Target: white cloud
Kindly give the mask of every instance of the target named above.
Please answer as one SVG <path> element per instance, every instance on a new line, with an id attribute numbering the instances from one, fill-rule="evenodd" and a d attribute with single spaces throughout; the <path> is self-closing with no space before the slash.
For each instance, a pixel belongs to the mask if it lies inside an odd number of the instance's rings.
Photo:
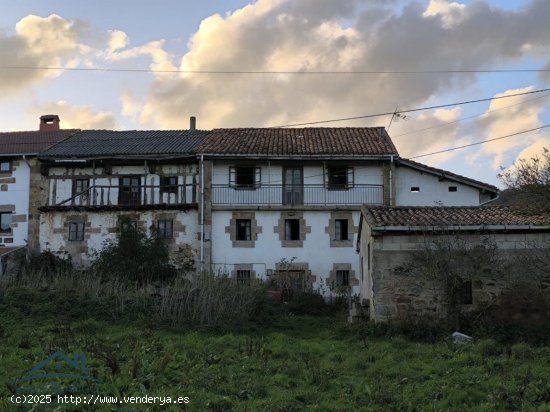
<path id="1" fill-rule="evenodd" d="M 51 113 L 59 115 L 61 121 L 60 126 L 65 129 L 75 128 L 82 129 L 117 129 L 117 122 L 113 113 L 102 111 L 98 111 L 90 106 L 73 106 L 64 101 L 57 101 L 48 103 L 41 105 L 35 105 L 31 112 L 34 119 L 36 113 Z"/>
<path id="2" fill-rule="evenodd" d="M 466 6 L 467 5 L 455 2 L 450 2 L 446 0 L 430 0 L 428 6 L 422 15 L 425 17 L 435 17 L 441 18 L 443 28 L 451 28 L 460 23 L 465 16 Z"/>

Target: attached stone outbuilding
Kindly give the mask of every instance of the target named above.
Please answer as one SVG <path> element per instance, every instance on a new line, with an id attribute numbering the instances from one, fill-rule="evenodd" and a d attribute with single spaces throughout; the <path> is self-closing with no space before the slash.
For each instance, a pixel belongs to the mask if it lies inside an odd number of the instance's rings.
<path id="1" fill-rule="evenodd" d="M 521 213 L 517 210 L 498 206 L 480 207 L 366 207 L 362 209 L 357 246 L 360 258 L 360 301 L 363 314 L 376 321 L 404 320 L 410 317 L 443 318 L 447 317 L 449 304 L 443 279 L 428 276 L 425 266 L 421 260 L 438 247 L 443 247 L 453 257 L 448 260 L 450 271 L 456 272 L 453 266 L 462 268 L 461 284 L 458 288 L 460 295 L 457 299 L 461 312 L 481 310 L 490 306 L 502 292 L 508 290 L 519 281 L 531 283 L 541 290 L 550 290 L 550 272 L 548 268 L 550 253 L 550 213 Z M 550 317 L 550 313 L 537 315 Z"/>

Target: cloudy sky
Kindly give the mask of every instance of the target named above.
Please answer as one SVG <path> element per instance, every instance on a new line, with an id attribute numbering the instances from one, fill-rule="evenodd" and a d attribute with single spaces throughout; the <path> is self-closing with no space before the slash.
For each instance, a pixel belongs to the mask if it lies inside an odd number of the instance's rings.
<path id="1" fill-rule="evenodd" d="M 360 116 L 507 95 L 550 88 L 550 0 L 419 0 L 415 1 L 383 0 L 200 0 L 94 0 L 31 0 L 5 3 L 0 18 L 0 118 L 3 130 L 36 130 L 39 115 L 49 113 L 61 115 L 62 127 L 126 129 L 179 129 L 188 127 L 188 117 L 195 114 L 200 128 L 229 127 L 266 127 Z M 405 119 L 394 119 L 389 130 L 402 157 L 412 157 L 452 147 L 490 139 L 550 124 L 550 92 L 546 92 L 407 114 Z M 550 128 L 465 149 L 421 158 L 416 160 L 495 184 L 499 166 L 510 166 L 518 157 L 529 157 L 550 145 Z M 390 116 L 322 124 L 326 126 L 390 126 Z M 532 69 L 528 72 L 486 72 L 482 71 Z M 94 69 L 128 69 L 137 71 L 99 71 Z M 241 72 L 297 72 L 302 73 L 234 73 Z"/>

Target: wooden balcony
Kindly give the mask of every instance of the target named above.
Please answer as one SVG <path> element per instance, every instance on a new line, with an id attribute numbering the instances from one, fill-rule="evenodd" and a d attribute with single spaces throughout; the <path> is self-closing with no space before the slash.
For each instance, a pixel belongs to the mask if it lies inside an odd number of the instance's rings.
<path id="1" fill-rule="evenodd" d="M 151 185 L 113 186 L 105 185 L 95 185 L 60 201 L 56 193 L 51 193 L 46 204 L 39 209 L 43 211 L 54 210 L 133 210 L 156 209 L 176 209 L 197 207 L 197 184 L 190 183 L 169 186 Z"/>

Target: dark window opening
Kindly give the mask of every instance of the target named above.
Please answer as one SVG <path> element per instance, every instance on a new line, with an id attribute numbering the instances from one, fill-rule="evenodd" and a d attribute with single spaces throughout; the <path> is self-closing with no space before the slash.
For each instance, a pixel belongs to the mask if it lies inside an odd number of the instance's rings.
<path id="1" fill-rule="evenodd" d="M 347 189 L 353 185 L 353 168 L 343 167 L 327 167 L 327 187 L 330 189 Z"/>
<path id="2" fill-rule="evenodd" d="M 177 193 L 178 181 L 178 177 L 176 176 L 162 176 L 160 179 L 160 185 L 161 183 L 160 189 L 161 193 Z"/>
<path id="3" fill-rule="evenodd" d="M 9 161 L 1 161 L 0 164 L 0 172 L 9 172 L 12 170 L 11 167 L 11 162 Z"/>
<path id="4" fill-rule="evenodd" d="M 420 187 L 411 187 L 410 191 L 413 192 L 420 192 Z"/>
<path id="5" fill-rule="evenodd" d="M 349 286 L 349 270 L 337 270 L 336 273 L 336 285 L 339 287 L 345 286 Z"/>
<path id="6" fill-rule="evenodd" d="M 157 223 L 157 235 L 159 239 L 171 239 L 173 236 L 173 220 L 159 220 Z"/>
<path id="7" fill-rule="evenodd" d="M 89 187 L 89 179 L 75 179 L 73 183 L 73 196 L 79 195 L 83 196 L 87 195 L 87 193 L 83 193 L 88 191 Z"/>
<path id="8" fill-rule="evenodd" d="M 448 189 L 449 192 L 457 192 L 457 186 L 449 186 Z"/>
<path id="9" fill-rule="evenodd" d="M 137 229 L 137 221 L 135 220 L 130 220 L 126 219 L 121 222 L 121 231 L 123 232 L 136 231 Z"/>
<path id="10" fill-rule="evenodd" d="M 336 219 L 335 222 L 335 240 L 349 240 L 348 235 L 348 220 L 346 219 Z"/>
<path id="11" fill-rule="evenodd" d="M 300 240 L 300 220 L 298 219 L 285 219 L 285 240 Z"/>
<path id="12" fill-rule="evenodd" d="M 84 230 L 85 226 L 84 222 L 70 222 L 69 227 L 69 241 L 83 241 L 84 239 Z"/>
<path id="13" fill-rule="evenodd" d="M 251 220 L 249 219 L 237 219 L 236 222 L 236 240 L 241 241 L 247 241 L 251 240 Z"/>
<path id="14" fill-rule="evenodd" d="M 463 281 L 460 286 L 458 291 L 459 297 L 459 302 L 462 304 L 472 304 L 473 302 L 472 289 L 472 281 Z"/>
<path id="15" fill-rule="evenodd" d="M 251 278 L 251 271 L 249 270 L 237 270 L 236 273 L 236 280 L 241 283 L 245 283 L 250 282 Z"/>
<path id="16" fill-rule="evenodd" d="M 134 176 L 129 176 L 127 177 L 123 177 L 119 179 L 119 204 L 124 205 L 135 205 L 141 203 L 141 178 Z"/>
<path id="17" fill-rule="evenodd" d="M 10 232 L 11 230 L 12 217 L 12 213 L 10 212 L 6 212 L 8 213 L 0 213 L 0 232 Z"/>

